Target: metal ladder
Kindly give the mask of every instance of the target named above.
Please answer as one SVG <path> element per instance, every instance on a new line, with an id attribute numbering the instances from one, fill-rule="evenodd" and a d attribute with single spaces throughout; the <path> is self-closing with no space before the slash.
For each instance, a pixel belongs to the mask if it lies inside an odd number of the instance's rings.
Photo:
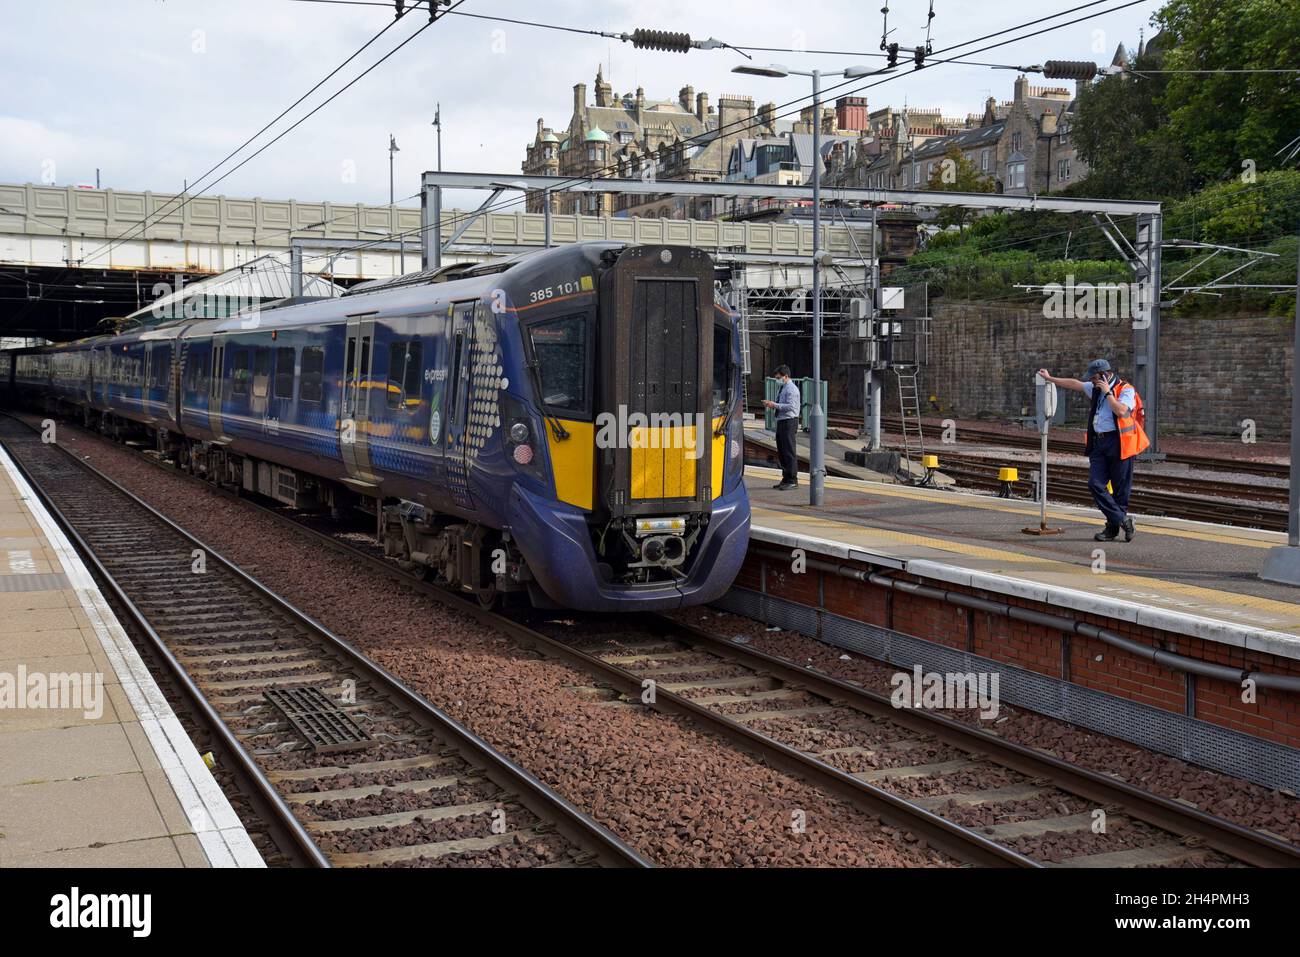
<path id="1" fill-rule="evenodd" d="M 907 465 L 908 484 L 913 481 L 912 466 L 913 461 L 922 462 L 925 453 L 919 399 L 919 367 L 915 365 L 901 365 L 892 367 L 898 380 L 899 401 L 903 442 L 903 455 Z"/>

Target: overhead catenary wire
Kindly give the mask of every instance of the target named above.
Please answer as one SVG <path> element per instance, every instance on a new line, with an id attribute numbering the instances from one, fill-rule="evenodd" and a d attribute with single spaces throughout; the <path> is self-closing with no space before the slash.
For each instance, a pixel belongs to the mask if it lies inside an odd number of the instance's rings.
<path id="1" fill-rule="evenodd" d="M 414 40 L 438 21 L 430 19 L 381 57 L 290 125 L 208 185 L 202 192 L 195 194 L 188 194 L 177 211 L 193 199 L 216 186 L 314 115 L 355 84 Z M 446 12 L 453 10 L 467 0 L 457 0 L 456 4 Z M 133 236 L 128 236 L 115 241 L 120 243 Z M 141 232 L 147 230 L 147 225 Z M 89 259 L 95 257 L 83 257 Z"/>
<path id="2" fill-rule="evenodd" d="M 247 157 L 217 180 L 206 188 L 210 189 L 216 185 L 295 128 L 408 43 L 434 22 L 430 21 L 365 71 L 352 79 L 349 83 L 262 147 L 256 152 Z M 968 46 L 981 40 L 1004 35 L 1029 26 L 1055 19 L 1075 11 L 1099 5 L 1103 0 L 1096 2 L 1084 4 L 1050 16 L 1044 17 L 988 34 L 983 37 L 944 48 L 936 52 L 944 52 Z M 976 53 L 1006 45 L 1085 20 L 1134 5 L 1143 0 L 1131 0 L 1104 11 L 1099 11 L 1084 17 L 1051 26 L 1027 35 L 1014 37 L 990 45 L 974 52 Z M 494 204 L 488 207 L 466 212 L 452 218 L 450 222 L 453 226 L 467 218 L 487 212 L 515 206 L 524 201 L 521 197 Z M 422 226 L 398 232 L 379 240 L 352 248 L 349 252 L 358 252 L 386 241 L 420 235 L 430 227 Z M 604 168 L 578 176 L 568 178 L 570 183 L 574 185 L 587 182 L 600 177 L 601 173 L 617 170 L 619 164 L 610 164 Z M 682 145 L 688 145 L 695 141 L 702 141 L 716 137 L 724 131 L 725 127 L 720 127 L 685 140 Z M 884 77 L 872 83 L 865 84 L 849 92 L 854 93 L 863 91 L 909 74 L 904 73 Z M 822 93 L 829 93 L 855 82 L 856 77 L 833 85 Z M 809 96 L 802 96 L 786 102 L 777 109 L 813 99 Z M 752 125 L 752 119 L 746 118 L 731 125 L 744 128 Z M 780 118 L 798 113 L 800 109 L 794 109 L 773 118 Z M 933 62 L 956 62 L 954 57 Z M 445 13 L 454 14 L 459 2 Z M 360 0 L 345 0 L 360 5 Z M 416 9 L 413 5 L 407 12 Z M 448 221 L 444 219 L 443 226 L 447 225 Z M 562 185 L 555 188 L 563 189 Z M 341 3 L 346 1 L 336 0 Z"/>
<path id="3" fill-rule="evenodd" d="M 504 16 L 463 11 L 455 11 L 454 15 L 463 17 L 576 34 L 628 41 L 633 35 Z M 742 53 L 765 52 L 862 57 L 888 58 L 889 54 L 876 51 L 864 51 L 811 49 L 743 44 L 720 43 L 719 45 Z M 1111 0 L 1091 0 L 1085 3 L 942 49 L 934 52 L 939 53 L 947 52 L 988 39 L 1064 16 L 1074 12 L 1103 4 Z M 291 0 L 291 2 L 320 3 L 349 6 L 392 6 L 385 0 Z M 985 67 L 1015 68 L 1011 65 L 948 58 L 944 62 Z M 930 54 L 930 42 L 927 36 L 926 51 Z M 1129 6 L 1146 0 L 1134 0 Z M 417 0 L 416 7 L 425 0 Z M 931 17 L 935 16 L 931 5 Z"/>
<path id="4" fill-rule="evenodd" d="M 397 23 L 400 17 L 389 22 L 360 47 L 293 102 L 194 181 L 194 185 L 198 186 L 214 172 L 245 148 L 306 99 L 320 88 L 383 36 Z M 148 214 L 130 228 L 145 225 L 151 217 L 160 217 L 173 211 L 169 205 L 179 197 L 173 197 L 164 207 L 152 214 Z M 180 193 L 181 198 L 189 194 L 188 187 Z M 94 258 L 102 250 L 95 250 L 88 258 Z M 175 211 L 179 211 L 185 205 L 184 201 Z M 110 244 L 106 250 L 111 252 L 114 244 Z"/>

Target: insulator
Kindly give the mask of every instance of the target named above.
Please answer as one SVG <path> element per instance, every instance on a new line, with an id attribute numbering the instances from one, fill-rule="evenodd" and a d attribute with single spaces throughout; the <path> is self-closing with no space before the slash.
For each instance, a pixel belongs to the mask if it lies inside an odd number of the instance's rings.
<path id="1" fill-rule="evenodd" d="M 1071 61 L 1049 60 L 1044 63 L 1043 74 L 1045 78 L 1060 79 L 1090 80 L 1097 75 L 1098 67 L 1093 61 Z"/>
<path id="2" fill-rule="evenodd" d="M 899 45 L 897 42 L 893 42 L 888 45 L 888 53 L 889 59 L 888 64 L 891 68 L 896 66 L 899 54 Z"/>
<path id="3" fill-rule="evenodd" d="M 926 54 L 925 47 L 921 46 L 914 47 L 914 63 L 916 68 L 920 68 L 924 66 L 924 62 Z"/>
<path id="4" fill-rule="evenodd" d="M 635 47 L 645 49 L 687 53 L 691 48 L 691 39 L 689 33 L 682 33 L 658 30 L 636 29 L 632 36 L 632 41 Z"/>

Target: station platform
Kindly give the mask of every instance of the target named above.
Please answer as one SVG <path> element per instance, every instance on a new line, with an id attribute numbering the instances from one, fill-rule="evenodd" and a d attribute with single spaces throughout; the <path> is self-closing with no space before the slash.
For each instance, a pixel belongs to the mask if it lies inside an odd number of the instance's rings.
<path id="1" fill-rule="evenodd" d="M 262 858 L 73 547 L 29 487 L 5 451 L 0 448 L 0 867 L 262 867 Z"/>
<path id="2" fill-rule="evenodd" d="M 1030 536 L 1021 529 L 1040 525 L 1038 504 L 946 489 L 930 489 L 828 476 L 823 508 L 808 505 L 807 473 L 801 473 L 799 490 L 775 491 L 778 470 L 750 465 L 745 472 L 753 509 L 752 537 L 780 547 L 802 547 L 840 559 L 873 562 L 934 581 L 1023 599 L 1300 661 L 1300 589 L 1258 579 L 1267 548 L 1286 544 L 1285 534 L 1134 514 L 1137 532 L 1133 542 L 1098 543 L 1092 539 L 1104 522 L 1095 510 L 1063 505 L 1048 507 L 1048 526 L 1063 528 L 1062 535 Z M 1098 548 L 1104 551 L 1104 572 L 1094 571 Z"/>

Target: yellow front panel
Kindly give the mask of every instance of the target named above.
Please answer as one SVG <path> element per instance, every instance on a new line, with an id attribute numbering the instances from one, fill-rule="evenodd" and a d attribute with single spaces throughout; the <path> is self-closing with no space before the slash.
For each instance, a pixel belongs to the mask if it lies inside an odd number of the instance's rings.
<path id="1" fill-rule="evenodd" d="M 663 427 L 659 428 L 636 428 L 631 430 L 631 495 L 632 499 L 689 498 L 695 495 L 697 459 L 693 457 L 695 450 L 686 444 L 695 441 L 695 437 L 687 434 L 694 427 Z"/>
<path id="2" fill-rule="evenodd" d="M 593 423 L 573 420 L 559 420 L 568 434 L 567 439 L 557 440 L 549 425 L 543 425 L 547 438 L 557 498 L 562 501 L 586 510 L 591 510 L 593 498 L 595 438 Z"/>
<path id="3" fill-rule="evenodd" d="M 682 492 L 685 451 L 682 446 L 682 430 L 677 428 L 663 428 L 658 431 L 663 454 L 664 482 L 663 496 L 667 498 L 682 497 Z"/>

